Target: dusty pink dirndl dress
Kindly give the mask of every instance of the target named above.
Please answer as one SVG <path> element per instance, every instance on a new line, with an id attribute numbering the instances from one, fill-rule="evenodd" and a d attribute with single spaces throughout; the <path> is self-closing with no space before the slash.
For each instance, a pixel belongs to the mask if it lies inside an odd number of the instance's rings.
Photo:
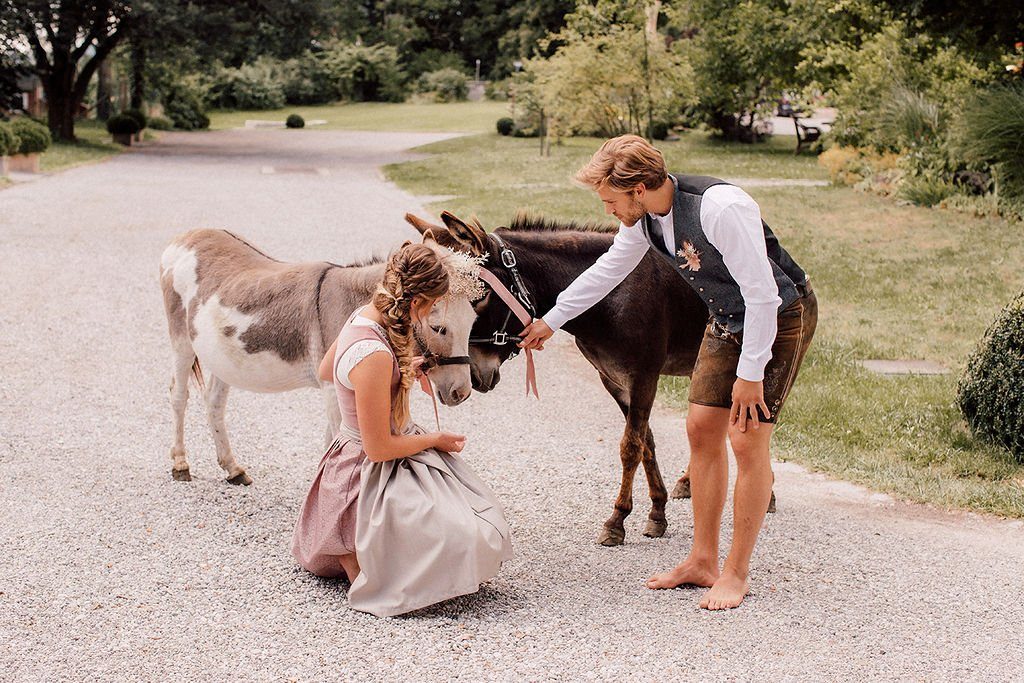
<path id="1" fill-rule="evenodd" d="M 292 553 L 301 566 L 319 576 L 330 577 L 345 576 L 338 559 L 342 556 L 356 552 L 356 505 L 359 494 L 361 467 L 366 457 L 361 443 L 356 437 L 358 430 L 355 392 L 334 379 L 334 383 L 342 418 L 342 428 L 324 454 L 302 508 L 293 534 Z M 369 340 L 386 341 L 374 327 L 352 324 L 358 312 L 351 315 L 338 336 L 332 373 L 336 372 L 338 362 L 350 347 L 360 341 Z M 391 382 L 393 392 L 401 381 L 398 367 L 395 362 Z"/>
<path id="2" fill-rule="evenodd" d="M 324 455 L 301 510 L 293 533 L 292 552 L 300 565 L 314 574 L 331 577 L 344 575 L 338 558 L 356 551 L 362 571 L 347 593 L 352 608 L 384 617 L 400 614 L 477 590 L 480 584 L 495 576 L 502 563 L 512 557 L 511 534 L 501 505 L 491 490 L 459 456 L 430 449 L 401 459 L 377 462 L 366 459 L 359 435 L 354 392 L 334 377 L 342 418 L 339 433 Z M 391 352 L 383 331 L 377 326 L 353 324 L 357 310 L 339 333 L 333 371 L 348 349 L 362 340 L 381 340 Z M 391 380 L 392 393 L 399 386 L 400 374 L 395 360 Z M 411 422 L 404 432 L 424 432 Z"/>

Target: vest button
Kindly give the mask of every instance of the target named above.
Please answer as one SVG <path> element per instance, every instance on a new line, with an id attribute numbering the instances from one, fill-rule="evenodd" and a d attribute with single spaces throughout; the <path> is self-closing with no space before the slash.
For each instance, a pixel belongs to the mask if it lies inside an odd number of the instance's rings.
<path id="1" fill-rule="evenodd" d="M 712 298 L 710 298 L 708 299 L 709 303 L 713 303 L 714 301 L 714 299 Z"/>
<path id="2" fill-rule="evenodd" d="M 699 289 L 700 292 L 703 292 L 705 288 L 701 287 Z"/>
<path id="3" fill-rule="evenodd" d="M 689 279 L 692 281 L 694 280 L 694 278 L 692 275 Z"/>
<path id="4" fill-rule="evenodd" d="M 723 313 L 724 312 L 723 309 L 719 308 L 719 313 Z M 730 318 L 733 316 L 729 316 Z"/>

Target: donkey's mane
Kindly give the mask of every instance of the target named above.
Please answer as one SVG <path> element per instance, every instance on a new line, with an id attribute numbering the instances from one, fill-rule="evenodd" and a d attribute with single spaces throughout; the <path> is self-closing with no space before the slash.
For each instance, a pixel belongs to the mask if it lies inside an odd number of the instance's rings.
<path id="1" fill-rule="evenodd" d="M 518 212 L 506 229 L 513 232 L 559 232 L 570 231 L 581 232 L 614 233 L 619 227 L 608 223 L 598 222 L 562 221 L 527 212 Z"/>

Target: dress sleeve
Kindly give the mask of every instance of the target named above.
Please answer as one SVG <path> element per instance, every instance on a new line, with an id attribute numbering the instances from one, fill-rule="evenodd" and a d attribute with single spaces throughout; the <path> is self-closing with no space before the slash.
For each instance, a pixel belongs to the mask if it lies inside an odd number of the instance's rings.
<path id="1" fill-rule="evenodd" d="M 374 353 L 381 352 L 391 354 L 389 347 L 380 340 L 367 339 L 358 341 L 347 348 L 340 355 L 336 355 L 334 370 L 335 381 L 350 389 L 353 388 L 349 379 L 349 374 L 352 369 L 368 356 Z"/>

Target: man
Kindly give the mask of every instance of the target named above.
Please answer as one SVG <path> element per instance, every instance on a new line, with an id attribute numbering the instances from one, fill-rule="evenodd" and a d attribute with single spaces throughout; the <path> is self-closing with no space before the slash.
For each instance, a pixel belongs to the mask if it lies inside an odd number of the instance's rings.
<path id="1" fill-rule="evenodd" d="M 689 585 L 708 587 L 700 607 L 717 610 L 737 607 L 749 591 L 749 561 L 768 506 L 773 484 L 769 448 L 774 425 L 817 325 L 817 303 L 806 276 L 763 223 L 757 203 L 739 188 L 709 177 L 668 175 L 662 154 L 639 136 L 627 135 L 608 140 L 577 174 L 576 181 L 595 190 L 607 211 L 622 222 L 611 248 L 559 295 L 555 307 L 526 328 L 521 346 L 537 349 L 568 320 L 583 313 L 621 283 L 652 248 L 673 267 L 707 304 L 710 316 L 692 376 L 687 419 L 695 541 L 689 555 L 676 568 L 651 576 L 646 585 L 653 590 Z M 728 485 L 727 436 L 737 460 L 738 473 L 734 494 L 734 535 L 729 553 L 721 568 L 718 561 L 720 523 Z"/>

